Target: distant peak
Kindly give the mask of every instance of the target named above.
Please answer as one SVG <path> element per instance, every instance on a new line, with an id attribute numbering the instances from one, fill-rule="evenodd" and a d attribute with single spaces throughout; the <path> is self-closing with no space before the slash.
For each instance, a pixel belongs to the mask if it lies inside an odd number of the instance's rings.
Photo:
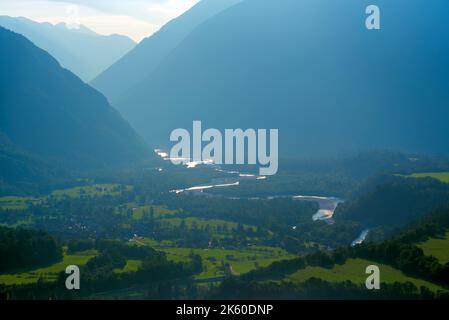
<path id="1" fill-rule="evenodd" d="M 75 23 L 71 23 L 61 22 L 55 25 L 55 26 L 59 28 L 63 28 L 72 31 L 85 33 L 96 34 L 95 32 L 81 24 Z"/>

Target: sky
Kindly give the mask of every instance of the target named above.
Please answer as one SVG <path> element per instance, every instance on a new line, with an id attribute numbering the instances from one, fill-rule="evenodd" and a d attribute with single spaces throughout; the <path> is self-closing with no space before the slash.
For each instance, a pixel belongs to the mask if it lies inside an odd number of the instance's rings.
<path id="1" fill-rule="evenodd" d="M 81 24 L 86 26 L 97 33 L 106 35 L 113 34 L 120 34 L 128 36 L 138 42 L 142 39 L 149 36 L 158 30 L 168 21 L 180 15 L 196 4 L 200 0 L 0 0 L 0 15 L 6 15 L 15 17 L 22 16 L 38 22 L 49 22 L 54 24 L 62 22 L 67 23 L 70 28 L 77 28 Z"/>

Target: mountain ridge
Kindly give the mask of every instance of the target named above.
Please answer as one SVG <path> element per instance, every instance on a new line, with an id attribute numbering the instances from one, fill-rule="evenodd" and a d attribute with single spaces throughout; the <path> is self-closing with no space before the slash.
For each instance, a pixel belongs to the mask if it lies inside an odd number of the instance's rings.
<path id="1" fill-rule="evenodd" d="M 246 0 L 216 15 L 199 26 L 148 76 L 114 104 L 146 140 L 162 147 L 169 146 L 169 133 L 176 128 L 191 128 L 193 120 L 202 120 L 204 127 L 224 128 L 278 128 L 280 132 L 280 155 L 321 156 L 376 149 L 390 149 L 407 152 L 447 153 L 449 146 L 443 137 L 449 135 L 444 119 L 449 118 L 449 94 L 443 84 L 449 83 L 447 59 L 449 45 L 441 40 L 449 37 L 447 24 L 442 13 L 449 8 L 445 1 L 437 1 L 430 7 L 422 2 L 412 5 L 403 0 L 392 2 L 379 0 L 378 4 L 382 10 L 382 30 L 369 31 L 365 26 L 367 1 L 350 0 L 342 3 L 282 0 L 282 4 L 269 0 Z M 152 116 L 154 127 L 144 127 L 145 118 Z"/>
<path id="2" fill-rule="evenodd" d="M 185 13 L 169 22 L 153 35 L 141 41 L 136 47 L 98 76 L 91 83 L 91 85 L 107 96 L 113 105 L 122 94 L 148 76 L 169 53 L 180 44 L 185 37 L 200 24 L 212 17 L 216 14 L 240 2 L 242 0 L 202 0 Z"/>
<path id="3" fill-rule="evenodd" d="M 135 46 L 135 42 L 126 36 L 116 34 L 107 36 L 100 35 L 81 24 L 78 29 L 70 28 L 64 23 L 59 23 L 55 25 L 47 22 L 41 23 L 22 17 L 18 17 L 0 16 L 0 25 L 10 30 L 23 35 L 33 42 L 37 46 L 45 50 L 58 60 L 61 65 L 70 70 L 86 82 L 90 81 L 93 78 L 115 62 Z"/>
<path id="4" fill-rule="evenodd" d="M 0 144 L 2 151 L 9 154 L 17 154 L 21 150 L 31 157 L 35 156 L 51 165 L 63 166 L 67 170 L 86 170 L 117 167 L 138 162 L 151 155 L 150 150 L 118 112 L 109 105 L 106 98 L 100 93 L 83 82 L 68 70 L 62 68 L 54 58 L 21 35 L 0 27 L 0 42 L 4 48 L 0 53 Z M 27 165 L 25 160 L 23 169 Z"/>

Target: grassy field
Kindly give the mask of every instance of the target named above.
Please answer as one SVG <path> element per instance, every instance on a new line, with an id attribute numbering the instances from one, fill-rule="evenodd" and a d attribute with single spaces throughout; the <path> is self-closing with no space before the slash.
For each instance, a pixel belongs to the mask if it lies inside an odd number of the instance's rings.
<path id="1" fill-rule="evenodd" d="M 95 253 L 91 251 L 88 252 L 81 252 L 77 254 L 69 255 L 64 254 L 63 261 L 54 264 L 50 266 L 35 269 L 16 273 L 6 274 L 0 274 L 0 284 L 10 285 L 17 284 L 22 284 L 35 283 L 41 278 L 47 281 L 55 281 L 59 272 L 64 271 L 66 267 L 70 265 L 74 265 L 81 266 L 87 263 L 88 260 L 95 256 Z"/>
<path id="2" fill-rule="evenodd" d="M 94 184 L 94 185 L 74 187 L 74 188 L 54 190 L 48 197 L 44 197 L 36 198 L 30 197 L 10 196 L 0 197 L 0 209 L 9 210 L 25 210 L 31 205 L 43 204 L 50 199 L 60 199 L 68 197 L 71 198 L 94 197 L 113 196 L 119 196 L 123 190 L 130 190 L 131 186 L 122 186 L 118 184 Z M 163 209 L 158 209 L 159 212 L 163 212 Z"/>
<path id="3" fill-rule="evenodd" d="M 24 210 L 28 208 L 30 204 L 39 204 L 42 200 L 29 197 L 7 196 L 5 197 L 0 197 L 0 209 L 9 210 Z"/>
<path id="4" fill-rule="evenodd" d="M 123 190 L 129 190 L 130 186 L 122 186 L 118 184 L 94 184 L 94 185 L 75 187 L 74 188 L 57 190 L 53 191 L 50 196 L 56 198 L 62 198 L 66 197 L 75 198 L 88 197 L 119 196 Z"/>
<path id="5" fill-rule="evenodd" d="M 257 246 L 253 246 L 243 250 L 234 250 L 213 248 L 209 249 L 174 248 L 168 248 L 162 249 L 167 255 L 168 259 L 176 262 L 183 261 L 188 261 L 191 253 L 197 254 L 201 256 L 203 260 L 203 272 L 194 278 L 201 280 L 220 277 L 225 275 L 224 265 L 229 265 L 234 275 L 243 274 L 259 267 L 267 266 L 273 262 L 285 259 L 293 258 L 293 256 L 279 248 Z"/>
<path id="6" fill-rule="evenodd" d="M 352 281 L 353 283 L 364 284 L 368 275 L 365 272 L 367 265 L 377 265 L 380 269 L 380 275 L 381 287 L 383 283 L 406 282 L 410 282 L 418 287 L 425 286 L 434 291 L 445 290 L 445 289 L 437 285 L 427 281 L 407 276 L 400 271 L 389 266 L 361 259 L 349 259 L 344 265 L 337 265 L 330 269 L 319 267 L 307 267 L 288 276 L 285 280 L 289 280 L 295 282 L 303 282 L 310 278 L 315 277 L 331 282 L 342 282 L 348 280 Z"/>
<path id="7" fill-rule="evenodd" d="M 222 220 L 216 219 L 204 219 L 193 217 L 186 218 L 169 218 L 160 220 L 161 223 L 170 226 L 179 227 L 183 221 L 188 229 L 192 229 L 195 225 L 199 229 L 209 228 L 212 234 L 229 234 L 233 232 L 233 230 L 237 228 L 238 224 L 239 223 Z M 254 231 L 256 231 L 256 227 L 248 225 L 243 225 L 246 229 L 250 228 Z"/>
<path id="8" fill-rule="evenodd" d="M 0 224 L 2 226 L 17 228 L 21 227 L 25 227 L 31 225 L 33 222 L 33 217 L 30 215 L 29 215 L 23 219 L 17 220 L 16 223 L 12 224 Z"/>
<path id="9" fill-rule="evenodd" d="M 143 238 L 138 240 L 133 240 L 140 245 L 147 245 L 166 254 L 168 259 L 175 262 L 189 262 L 191 253 L 201 255 L 203 262 L 203 272 L 194 278 L 201 280 L 225 276 L 225 272 L 223 265 L 231 265 L 233 274 L 243 274 L 259 267 L 265 267 L 276 261 L 293 258 L 296 257 L 279 248 L 262 246 L 249 246 L 244 249 L 233 249 L 214 248 L 204 249 L 176 247 L 174 242 L 166 241 L 158 241 L 147 238 Z"/>
<path id="10" fill-rule="evenodd" d="M 141 245 L 146 245 L 151 247 L 157 250 L 161 250 L 165 248 L 175 247 L 175 243 L 169 240 L 157 241 L 153 239 L 148 238 L 139 239 L 137 243 Z"/>
<path id="11" fill-rule="evenodd" d="M 407 175 L 403 177 L 418 178 L 426 178 L 428 177 L 436 179 L 444 183 L 449 183 L 449 172 L 433 172 L 429 173 L 415 173 L 408 175 Z"/>
<path id="12" fill-rule="evenodd" d="M 444 238 L 432 238 L 418 245 L 419 247 L 423 249 L 424 253 L 429 256 L 433 256 L 438 259 L 441 264 L 445 264 L 449 262 L 449 232 L 447 232 Z"/>
<path id="13" fill-rule="evenodd" d="M 142 218 L 144 214 L 149 214 L 152 208 L 154 214 L 154 218 L 161 218 L 178 214 L 180 212 L 177 210 L 171 210 L 166 207 L 167 206 L 151 205 L 147 205 L 139 206 L 133 203 L 131 203 L 126 205 L 127 208 L 132 210 L 132 214 L 134 219 L 137 220 L 143 219 Z"/>
<path id="14" fill-rule="evenodd" d="M 124 268 L 122 269 L 114 269 L 114 272 L 117 273 L 134 272 L 138 270 L 142 262 L 139 260 L 127 260 L 127 262 Z"/>

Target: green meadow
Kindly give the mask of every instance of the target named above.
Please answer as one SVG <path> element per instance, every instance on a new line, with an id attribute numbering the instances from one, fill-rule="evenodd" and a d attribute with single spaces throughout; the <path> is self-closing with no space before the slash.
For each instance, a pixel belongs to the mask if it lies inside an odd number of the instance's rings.
<path id="1" fill-rule="evenodd" d="M 142 245 L 146 245 L 151 247 L 157 250 L 161 250 L 160 251 L 165 248 L 174 247 L 175 247 L 175 243 L 173 241 L 167 240 L 158 241 L 153 239 L 147 238 L 141 238 L 143 239 L 135 240 L 134 240 L 137 244 Z"/>
<path id="2" fill-rule="evenodd" d="M 137 240 L 133 240 L 139 245 L 147 245 L 152 247 L 157 250 L 165 253 L 168 259 L 174 262 L 186 262 L 190 261 L 190 254 L 196 254 L 201 256 L 203 264 L 203 272 L 194 277 L 198 280 L 204 280 L 222 277 L 230 270 L 233 274 L 237 275 L 245 273 L 260 267 L 265 267 L 276 261 L 294 258 L 295 256 L 291 255 L 281 248 L 262 246 L 249 246 L 243 249 L 206 248 L 207 249 L 176 247 L 174 243 L 169 241 L 158 241 L 147 238 Z"/>
<path id="3" fill-rule="evenodd" d="M 42 200 L 30 197 L 8 196 L 4 196 L 6 197 L 0 197 L 0 209 L 7 210 L 23 210 L 27 209 L 30 205 L 35 204 L 39 204 Z"/>
<path id="4" fill-rule="evenodd" d="M 203 261 L 203 272 L 195 277 L 198 280 L 202 280 L 214 278 L 223 277 L 227 272 L 231 272 L 235 275 L 246 273 L 257 268 L 267 266 L 276 261 L 293 258 L 295 257 L 280 248 L 256 246 L 252 246 L 245 249 L 236 250 L 215 248 L 205 249 L 177 248 L 168 248 L 162 249 L 167 255 L 168 259 L 176 262 L 183 261 L 188 261 L 191 254 L 197 254 L 201 256 Z"/>
<path id="5" fill-rule="evenodd" d="M 122 191 L 128 190 L 132 187 L 128 186 L 124 186 L 117 184 L 93 184 L 95 185 L 82 186 L 66 189 L 56 190 L 52 192 L 50 196 L 54 198 L 62 198 L 66 197 L 75 198 L 90 197 L 117 196 L 121 195 Z"/>
<path id="6" fill-rule="evenodd" d="M 183 223 L 185 223 L 186 228 L 191 229 L 195 227 L 201 229 L 209 228 L 212 233 L 221 234 L 228 234 L 238 227 L 239 223 L 216 219 L 205 219 L 193 217 L 188 217 L 186 218 L 169 218 L 160 220 L 161 223 L 168 226 L 179 227 Z M 256 227 L 248 225 L 241 225 L 246 229 L 250 228 L 254 231 L 256 231 Z"/>
<path id="7" fill-rule="evenodd" d="M 381 283 L 388 283 L 401 282 L 399 283 L 411 282 L 417 287 L 425 286 L 433 291 L 446 290 L 442 287 L 427 281 L 410 277 L 398 270 L 390 266 L 362 259 L 349 259 L 342 265 L 335 265 L 333 268 L 329 269 L 321 267 L 315 267 L 309 266 L 304 269 L 301 269 L 291 275 L 287 276 L 285 280 L 301 283 L 313 277 L 332 282 L 339 282 L 350 281 L 357 284 L 364 284 L 368 275 L 365 272 L 367 265 L 377 265 L 380 269 L 380 279 Z"/>
<path id="8" fill-rule="evenodd" d="M 155 205 L 142 205 L 140 206 L 133 203 L 131 203 L 124 206 L 128 209 L 132 210 L 132 215 L 134 220 L 139 220 L 143 218 L 144 214 L 149 214 L 153 209 L 154 218 L 163 218 L 168 216 L 172 216 L 177 214 L 180 212 L 177 210 L 173 210 L 169 209 L 165 206 Z"/>
<path id="9" fill-rule="evenodd" d="M 438 259 L 441 264 L 445 264 L 449 262 L 449 232 L 446 232 L 445 237 L 439 238 L 432 238 L 418 245 L 424 252 L 424 254 L 429 256 L 433 256 Z"/>
<path id="10" fill-rule="evenodd" d="M 34 283 L 41 279 L 48 281 L 55 281 L 57 277 L 60 272 L 65 270 L 67 266 L 72 265 L 82 266 L 88 262 L 88 260 L 95 256 L 96 253 L 93 251 L 88 251 L 70 255 L 64 254 L 63 260 L 52 265 L 45 267 L 38 268 L 31 270 L 22 271 L 15 273 L 4 274 L 0 274 L 0 284 L 8 285 L 19 284 L 25 284 Z"/>
<path id="11" fill-rule="evenodd" d="M 128 191 L 133 187 L 129 186 L 123 186 L 119 184 L 93 184 L 95 185 L 81 186 L 65 189 L 60 189 L 52 191 L 49 196 L 38 197 L 40 198 L 13 196 L 0 197 L 0 210 L 24 210 L 28 209 L 30 205 L 37 205 L 42 204 L 51 199 L 61 199 L 69 197 L 70 198 L 97 197 L 112 196 L 112 197 L 119 196 L 124 191 Z M 161 207 L 156 209 L 156 212 L 163 213 L 169 210 Z"/>
<path id="12" fill-rule="evenodd" d="M 142 262 L 139 260 L 127 260 L 126 265 L 121 269 L 114 269 L 114 272 L 118 273 L 135 272 L 138 270 L 141 265 Z"/>
<path id="13" fill-rule="evenodd" d="M 431 172 L 429 173 L 415 173 L 408 175 L 404 175 L 404 177 L 415 178 L 433 178 L 438 180 L 444 183 L 449 183 L 449 172 Z"/>

